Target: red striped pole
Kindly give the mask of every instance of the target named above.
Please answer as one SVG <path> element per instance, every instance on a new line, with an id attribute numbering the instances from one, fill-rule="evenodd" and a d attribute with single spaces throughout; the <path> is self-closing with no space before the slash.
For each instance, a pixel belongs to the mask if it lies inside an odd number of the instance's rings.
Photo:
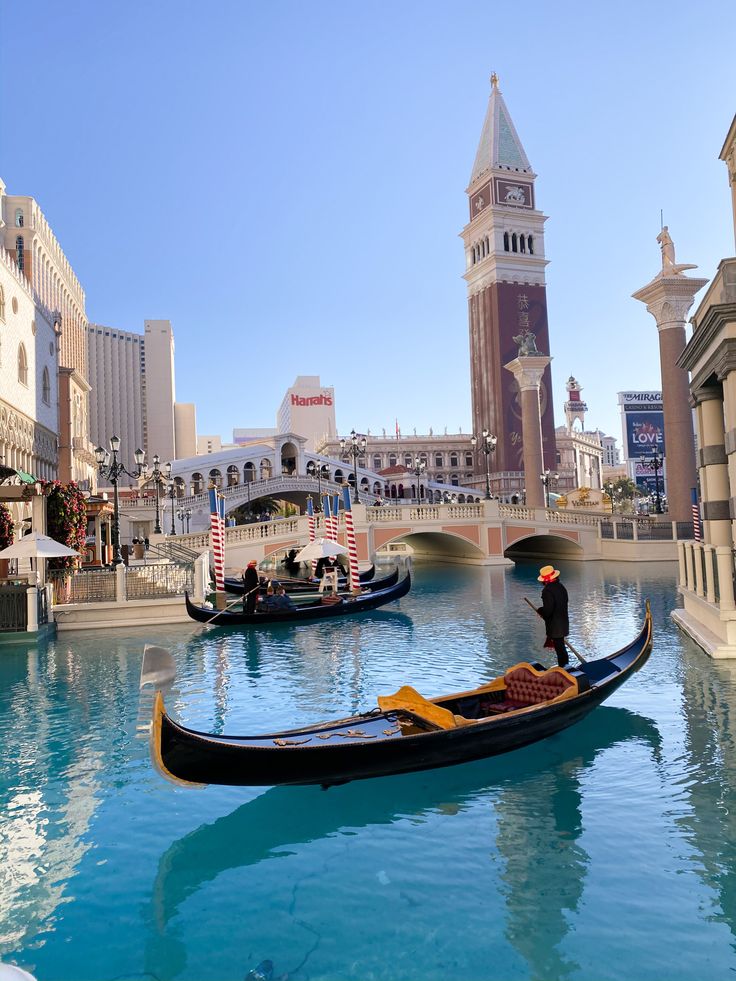
<path id="1" fill-rule="evenodd" d="M 310 543 L 314 541 L 316 536 L 315 527 L 315 519 L 312 499 L 310 495 L 307 500 L 308 529 L 309 539 Z M 313 558 L 311 565 L 312 576 L 314 576 L 316 572 L 317 560 Z"/>
<path id="2" fill-rule="evenodd" d="M 350 577 L 351 591 L 355 594 L 360 593 L 360 586 L 357 551 L 350 497 L 350 486 L 343 488 L 343 495 L 345 518 L 345 523 L 347 542 L 349 555 Z"/>
<path id="3" fill-rule="evenodd" d="M 217 592 L 224 592 L 224 534 L 223 523 L 221 523 L 217 490 L 214 486 L 209 488 L 210 503 L 211 537 L 211 543 L 215 573 L 215 584 Z"/>

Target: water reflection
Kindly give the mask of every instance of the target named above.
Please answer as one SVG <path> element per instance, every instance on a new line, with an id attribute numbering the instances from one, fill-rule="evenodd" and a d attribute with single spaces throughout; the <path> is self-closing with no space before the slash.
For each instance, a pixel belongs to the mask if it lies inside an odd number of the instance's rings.
<path id="1" fill-rule="evenodd" d="M 288 858 L 298 847 L 324 838 L 434 813 L 460 814 L 480 799 L 496 797 L 499 818 L 498 847 L 507 864 L 503 878 L 509 916 L 508 938 L 536 972 L 550 969 L 550 960 L 538 961 L 538 933 L 545 932 L 551 949 L 562 940 L 566 931 L 565 910 L 576 909 L 589 859 L 578 843 L 582 828 L 580 778 L 600 753 L 621 742 L 642 740 L 658 758 L 661 739 L 654 722 L 627 709 L 603 706 L 581 724 L 534 747 L 494 759 L 444 769 L 361 782 L 331 789 L 274 787 L 213 823 L 205 824 L 173 843 L 160 859 L 148 909 L 147 971 L 156 975 L 165 964 L 174 975 L 186 964 L 186 950 L 167 927 L 187 898 L 225 872 L 275 858 Z M 553 897 L 548 894 L 549 855 L 553 855 L 560 888 Z M 545 866 L 543 888 L 534 880 Z M 560 978 L 569 968 L 559 959 Z"/>
<path id="2" fill-rule="evenodd" d="M 688 809 L 676 820 L 700 859 L 696 870 L 701 879 L 714 893 L 713 919 L 726 923 L 734 939 L 732 946 L 736 949 L 736 745 L 734 719 L 736 708 L 736 664 L 716 662 L 704 670 L 705 655 L 694 650 L 683 661 L 683 716 L 685 725 L 686 757 L 680 761 L 687 769 L 682 778 L 687 788 Z"/>

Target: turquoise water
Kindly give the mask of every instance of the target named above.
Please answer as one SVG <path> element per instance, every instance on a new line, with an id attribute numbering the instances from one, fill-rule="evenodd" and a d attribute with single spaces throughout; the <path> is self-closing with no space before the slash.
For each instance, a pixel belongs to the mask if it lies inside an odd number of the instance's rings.
<path id="1" fill-rule="evenodd" d="M 145 641 L 171 647 L 179 670 L 167 708 L 186 724 L 217 732 L 272 730 L 371 708 L 377 696 L 408 682 L 427 695 L 474 686 L 524 657 L 543 658 L 541 624 L 521 600 L 539 595 L 535 565 L 507 570 L 419 567 L 414 591 L 398 604 L 364 618 L 243 633 L 190 626 L 121 633 L 69 632 L 35 650 L 0 649 L 0 960 L 18 963 L 44 981 L 135 978 L 240 981 L 265 958 L 273 961 L 273 977 L 307 981 L 444 981 L 448 979 L 724 979 L 736 970 L 736 773 L 733 713 L 736 703 L 736 664 L 714 663 L 671 625 L 675 569 L 668 564 L 588 564 L 561 565 L 572 597 L 574 645 L 592 655 L 620 647 L 638 632 L 646 596 L 653 602 L 655 648 L 647 667 L 583 723 L 543 743 L 500 758 L 453 768 L 332 788 L 177 788 L 158 777 L 149 763 L 146 743 L 135 738 L 140 662 Z"/>

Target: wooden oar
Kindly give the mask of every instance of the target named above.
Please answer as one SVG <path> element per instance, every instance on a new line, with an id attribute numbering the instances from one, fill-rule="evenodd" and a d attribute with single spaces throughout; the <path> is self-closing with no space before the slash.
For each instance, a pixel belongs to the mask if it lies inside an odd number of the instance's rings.
<path id="1" fill-rule="evenodd" d="M 586 664 L 587 662 L 568 639 L 564 637 L 564 642 L 576 656 L 582 664 Z M 524 600 L 535 613 L 541 618 L 541 614 L 539 614 L 537 609 L 526 596 Z"/>
<path id="2" fill-rule="evenodd" d="M 209 620 L 201 626 L 207 626 L 214 622 L 221 614 L 228 611 L 233 606 L 242 602 L 244 608 L 245 606 L 245 598 L 253 592 L 260 588 L 260 582 L 259 586 L 255 587 L 247 593 L 240 595 L 233 601 L 229 603 L 225 607 Z"/>

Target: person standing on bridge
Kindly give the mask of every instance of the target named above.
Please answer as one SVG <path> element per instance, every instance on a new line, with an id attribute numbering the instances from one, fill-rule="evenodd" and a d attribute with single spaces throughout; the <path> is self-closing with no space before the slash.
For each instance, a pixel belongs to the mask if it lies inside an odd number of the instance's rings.
<path id="1" fill-rule="evenodd" d="M 260 582 L 257 570 L 257 562 L 253 560 L 249 562 L 243 574 L 244 598 L 244 608 L 246 613 L 255 613 L 257 599 Z"/>
<path id="2" fill-rule="evenodd" d="M 560 581 L 560 571 L 549 565 L 541 568 L 538 580 L 544 584 L 541 596 L 543 606 L 536 610 L 545 622 L 547 637 L 544 646 L 555 650 L 559 666 L 563 667 L 567 665 L 569 661 L 565 642 L 565 638 L 569 633 L 568 600 L 568 594 L 566 589 Z"/>

